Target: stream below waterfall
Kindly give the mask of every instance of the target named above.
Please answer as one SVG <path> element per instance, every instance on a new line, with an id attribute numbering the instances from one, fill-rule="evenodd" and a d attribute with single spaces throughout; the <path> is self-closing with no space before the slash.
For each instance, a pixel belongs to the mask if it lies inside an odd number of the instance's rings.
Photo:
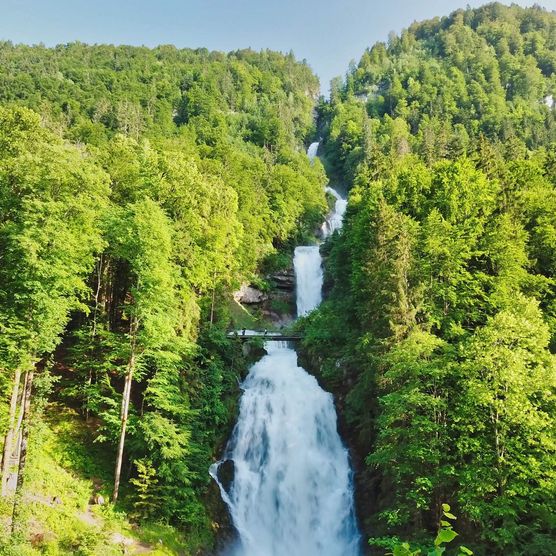
<path id="1" fill-rule="evenodd" d="M 321 388 L 315 378 L 298 365 L 296 352 L 284 342 L 268 341 L 265 345 L 267 354 L 251 368 L 242 386 L 239 417 L 223 459 L 233 462 L 233 481 L 225 488 L 218 479 L 218 463 L 211 467 L 210 474 L 219 484 L 222 496 L 228 507 L 239 538 L 237 546 L 231 547 L 227 553 L 236 556 L 359 556 L 360 540 L 354 509 L 352 476 L 348 452 L 337 431 L 337 419 L 332 395 Z M 319 246 L 300 246 L 295 249 L 294 262 L 297 310 L 298 316 L 306 315 L 321 303 L 323 275 Z M 326 188 L 336 199 L 335 206 L 323 224 L 322 233 L 325 238 L 341 227 L 347 202 L 334 189 Z M 306 154 L 312 160 L 317 155 L 318 143 L 312 143 Z"/>

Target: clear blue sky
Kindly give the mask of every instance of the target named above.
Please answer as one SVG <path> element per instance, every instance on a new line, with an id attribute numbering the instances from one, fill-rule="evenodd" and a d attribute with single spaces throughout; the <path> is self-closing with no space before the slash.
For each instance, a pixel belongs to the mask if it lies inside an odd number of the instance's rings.
<path id="1" fill-rule="evenodd" d="M 245 47 L 257 49 L 266 48 L 284 51 L 292 50 L 299 59 L 305 58 L 321 79 L 321 89 L 326 93 L 331 77 L 345 73 L 350 59 L 358 60 L 365 47 L 386 39 L 390 31 L 399 31 L 414 21 L 447 14 L 468 4 L 474 7 L 486 3 L 480 0 L 319 0 L 172 0 L 0 0 L 0 39 L 31 44 L 41 42 L 51 45 L 78 40 L 83 42 L 143 45 L 173 44 L 179 47 L 206 47 L 210 49 L 227 51 Z M 556 0 L 536 0 L 545 7 L 556 11 Z M 532 5 L 535 1 L 519 0 L 520 5 Z"/>

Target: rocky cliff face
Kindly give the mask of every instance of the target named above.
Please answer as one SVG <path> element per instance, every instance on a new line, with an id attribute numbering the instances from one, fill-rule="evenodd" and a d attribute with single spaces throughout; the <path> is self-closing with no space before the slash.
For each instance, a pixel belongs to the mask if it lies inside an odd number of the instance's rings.
<path id="1" fill-rule="evenodd" d="M 265 277 L 270 287 L 267 292 L 252 285 L 244 284 L 234 294 L 235 301 L 246 307 L 260 318 L 262 328 L 280 329 L 292 323 L 295 316 L 295 278 L 293 268 L 276 272 Z"/>
<path id="2" fill-rule="evenodd" d="M 288 292 L 293 295 L 295 291 L 295 276 L 293 268 L 280 271 L 268 276 L 269 281 L 273 282 L 276 289 L 280 291 Z"/>
<path id="3" fill-rule="evenodd" d="M 295 304 L 295 278 L 293 269 L 289 269 L 283 271 L 277 272 L 267 277 L 268 281 L 272 284 L 272 287 L 268 301 L 263 308 L 263 313 L 267 319 L 269 319 L 276 328 L 280 329 L 289 325 L 293 322 L 296 313 Z"/>
<path id="4" fill-rule="evenodd" d="M 262 291 L 252 286 L 243 283 L 239 291 L 234 292 L 234 299 L 239 303 L 248 305 L 253 304 L 259 304 L 264 302 L 268 300 L 268 295 Z"/>

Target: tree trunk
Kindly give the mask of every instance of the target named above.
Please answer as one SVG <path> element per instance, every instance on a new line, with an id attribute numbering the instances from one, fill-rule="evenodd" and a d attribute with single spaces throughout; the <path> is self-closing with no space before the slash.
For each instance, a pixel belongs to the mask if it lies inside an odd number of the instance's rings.
<path id="1" fill-rule="evenodd" d="M 34 368 L 27 373 L 27 377 L 23 399 L 23 416 L 20 453 L 19 458 L 17 482 L 13 505 L 11 531 L 13 536 L 17 526 L 18 517 L 23 491 L 24 474 L 26 461 L 29 430 L 29 416 L 34 373 Z"/>
<path id="2" fill-rule="evenodd" d="M 94 304 L 90 344 L 91 354 L 90 360 L 93 361 L 93 352 L 95 348 L 95 342 L 97 330 L 97 320 L 99 309 L 99 303 L 102 283 L 103 261 L 103 257 L 101 253 L 96 266 L 97 284 L 94 299 Z M 86 383 L 85 416 L 86 422 L 89 422 L 90 391 L 93 379 L 93 369 L 89 367 L 88 377 Z"/>
<path id="3" fill-rule="evenodd" d="M 8 425 L 8 429 L 5 436 L 2 462 L 1 481 L 1 496 L 6 496 L 10 470 L 10 462 L 12 451 L 15 426 L 15 419 L 17 408 L 17 404 L 19 393 L 19 388 L 21 377 L 21 372 L 18 368 L 15 373 L 10 403 Z"/>
<path id="4" fill-rule="evenodd" d="M 127 424 L 129 405 L 132 379 L 134 366 L 135 366 L 134 355 L 132 353 L 128 367 L 122 400 L 121 413 L 121 430 L 115 472 L 115 477 L 113 499 L 114 504 L 118 498 L 122 464 Z"/>
<path id="5" fill-rule="evenodd" d="M 131 345 L 131 350 L 122 398 L 121 413 L 121 430 L 115 470 L 115 475 L 113 500 L 114 504 L 118 498 L 122 464 L 129 408 L 131 388 L 132 381 L 136 360 L 136 339 L 137 323 L 136 319 L 132 319 L 130 327 Z"/>
<path id="6" fill-rule="evenodd" d="M 504 492 L 503 476 L 502 469 L 502 453 L 499 429 L 499 413 L 497 408 L 491 417 L 494 427 L 494 435 L 495 451 L 496 463 L 497 487 L 498 495 L 502 496 Z"/>
<path id="7" fill-rule="evenodd" d="M 210 323 L 212 326 L 214 322 L 214 318 L 215 298 L 215 288 L 213 288 L 212 295 L 211 307 L 210 316 Z"/>
<path id="8" fill-rule="evenodd" d="M 213 286 L 211 304 L 210 318 L 210 322 L 211 326 L 213 325 L 214 321 L 215 299 L 216 293 L 216 272 L 214 272 L 213 275 Z"/>
<path id="9" fill-rule="evenodd" d="M 23 391 L 21 392 L 20 407 L 19 414 L 17 422 L 15 429 L 14 436 L 18 438 L 15 448 L 11 451 L 15 456 L 15 462 L 19 462 L 19 457 L 21 441 L 21 431 L 23 420 L 24 406 L 23 402 L 26 390 L 29 377 L 29 373 L 27 371 L 24 376 L 24 381 Z"/>
<path id="10" fill-rule="evenodd" d="M 97 265 L 97 285 L 94 297 L 93 322 L 92 331 L 91 335 L 93 340 L 96 336 L 97 326 L 97 320 L 99 309 L 101 289 L 102 284 L 103 264 L 103 257 L 101 253 Z"/>

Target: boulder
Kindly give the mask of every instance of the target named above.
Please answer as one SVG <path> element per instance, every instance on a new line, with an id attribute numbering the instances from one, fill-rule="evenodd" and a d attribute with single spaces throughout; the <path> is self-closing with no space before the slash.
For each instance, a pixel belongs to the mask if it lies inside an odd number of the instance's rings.
<path id="1" fill-rule="evenodd" d="M 235 474 L 235 466 L 233 460 L 227 459 L 221 463 L 218 467 L 217 473 L 218 479 L 224 490 L 228 493 L 233 482 Z"/>
<path id="2" fill-rule="evenodd" d="M 244 283 L 239 290 L 234 293 L 234 299 L 238 302 L 244 304 L 257 304 L 265 302 L 268 298 L 267 294 L 256 288 L 248 285 Z"/>

